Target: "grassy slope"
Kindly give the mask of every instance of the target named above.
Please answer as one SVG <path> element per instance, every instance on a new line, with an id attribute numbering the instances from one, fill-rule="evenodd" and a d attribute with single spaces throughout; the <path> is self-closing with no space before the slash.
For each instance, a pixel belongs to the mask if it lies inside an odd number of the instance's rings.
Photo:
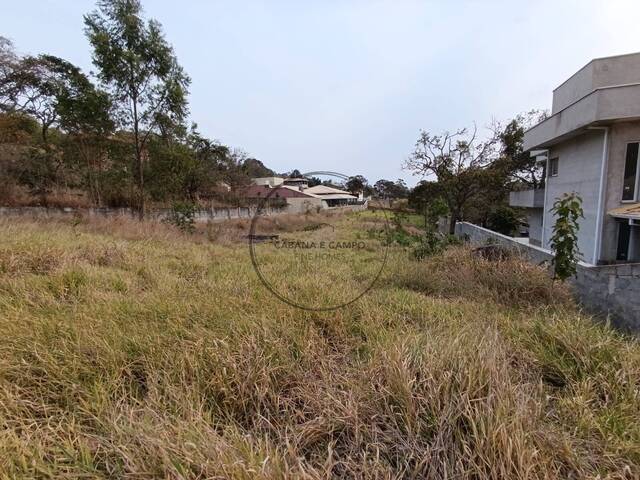
<path id="1" fill-rule="evenodd" d="M 393 477 L 553 478 L 640 475 L 640 346 L 579 314 L 563 288 L 551 285 L 541 270 L 514 259 L 497 265 L 473 258 L 466 249 L 451 249 L 442 256 L 418 263 L 403 250 L 394 250 L 387 270 L 374 289 L 358 302 L 332 313 L 303 312 L 283 304 L 262 287 L 252 269 L 246 245 L 221 245 L 177 234 L 159 226 L 139 226 L 132 223 L 0 220 L 0 475 L 51 477 L 121 476 L 186 478 Z M 341 289 L 358 289 L 358 281 L 347 279 Z M 350 219 L 346 228 L 357 230 L 357 220 Z"/>

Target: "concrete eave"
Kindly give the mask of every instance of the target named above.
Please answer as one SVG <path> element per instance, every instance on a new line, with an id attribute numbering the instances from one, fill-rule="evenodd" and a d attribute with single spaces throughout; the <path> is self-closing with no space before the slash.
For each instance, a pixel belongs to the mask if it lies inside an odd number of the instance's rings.
<path id="1" fill-rule="evenodd" d="M 605 126 L 616 122 L 636 120 L 640 118 L 640 83 L 605 87 L 596 89 L 525 132 L 523 143 L 525 151 L 545 149 L 572 137 L 582 134 L 590 127 L 597 126 Z"/>

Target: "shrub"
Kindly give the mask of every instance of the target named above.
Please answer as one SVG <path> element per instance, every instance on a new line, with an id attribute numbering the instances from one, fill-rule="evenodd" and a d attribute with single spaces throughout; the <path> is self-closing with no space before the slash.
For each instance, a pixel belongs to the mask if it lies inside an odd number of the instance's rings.
<path id="1" fill-rule="evenodd" d="M 453 235 L 448 235 L 440 234 L 432 230 L 427 230 L 418 245 L 413 249 L 412 254 L 413 258 L 420 260 L 442 252 L 449 246 L 454 245 L 460 245 L 461 241 Z"/>
<path id="2" fill-rule="evenodd" d="M 181 230 L 188 233 L 193 233 L 195 230 L 195 215 L 198 209 L 195 204 L 187 202 L 177 202 L 173 204 L 172 209 L 167 221 Z"/>
<path id="3" fill-rule="evenodd" d="M 489 214 L 487 224 L 490 229 L 499 233 L 510 236 L 514 234 L 520 224 L 520 221 L 516 211 L 512 208 L 507 206 L 500 206 L 493 209 Z"/>
<path id="4" fill-rule="evenodd" d="M 576 274 L 576 267 L 580 254 L 577 243 L 578 241 L 577 236 L 579 229 L 578 218 L 584 218 L 582 206 L 582 199 L 574 192 L 568 194 L 566 193 L 555 201 L 551 212 L 557 217 L 553 229 L 553 233 L 551 239 L 551 248 L 555 254 L 553 259 L 554 273 L 554 278 L 563 281 Z"/>

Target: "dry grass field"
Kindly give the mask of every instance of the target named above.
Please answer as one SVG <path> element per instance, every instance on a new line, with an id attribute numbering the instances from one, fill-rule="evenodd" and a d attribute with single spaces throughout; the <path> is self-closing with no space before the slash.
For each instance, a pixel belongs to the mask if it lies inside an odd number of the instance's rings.
<path id="1" fill-rule="evenodd" d="M 120 220 L 55 219 L 43 220 L 0 219 L 0 478 L 235 478 L 471 478 L 475 479 L 536 478 L 638 478 L 640 474 L 640 345 L 579 311 L 564 286 L 552 283 L 543 270 L 514 258 L 492 262 L 475 257 L 467 247 L 453 247 L 437 256 L 417 262 L 404 247 L 391 246 L 385 270 L 371 290 L 356 302 L 332 312 L 301 311 L 280 301 L 261 284 L 251 265 L 244 223 L 217 225 L 188 236 L 167 225 Z M 345 234 L 358 239 L 377 224 L 375 214 L 351 214 L 338 221 Z M 301 239 L 318 234 L 303 222 L 280 220 L 269 228 Z M 337 296 L 357 292 L 368 273 L 366 261 L 359 274 L 341 277 Z M 326 290 L 306 281 L 296 283 L 295 271 L 289 278 L 301 298 L 315 299 Z M 266 271 L 282 261 L 276 254 L 262 255 Z"/>

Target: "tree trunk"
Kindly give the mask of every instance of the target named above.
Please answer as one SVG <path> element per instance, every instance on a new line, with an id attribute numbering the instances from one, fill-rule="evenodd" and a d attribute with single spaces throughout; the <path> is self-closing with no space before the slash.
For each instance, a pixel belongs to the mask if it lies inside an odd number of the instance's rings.
<path id="1" fill-rule="evenodd" d="M 137 108 L 137 95 L 132 97 L 133 110 L 135 150 L 136 159 L 138 198 L 138 203 L 137 207 L 138 213 L 138 218 L 141 222 L 144 218 L 145 212 L 144 177 L 143 168 L 142 149 L 140 144 L 139 131 L 139 122 Z"/>
<path id="2" fill-rule="evenodd" d="M 458 216 L 457 212 L 452 212 L 450 216 L 449 225 L 449 234 L 454 236 L 455 232 L 455 228 L 458 218 Z"/>
<path id="3" fill-rule="evenodd" d="M 145 213 L 145 204 L 144 185 L 143 166 L 143 162 L 142 155 L 141 151 L 137 151 L 136 156 L 137 156 L 138 170 L 138 191 L 139 195 L 138 212 L 138 217 L 141 222 L 144 219 Z"/>
<path id="4" fill-rule="evenodd" d="M 82 133 L 76 137 L 79 144 L 79 150 L 81 155 L 84 159 L 87 167 L 87 178 L 91 199 L 96 207 L 100 207 L 102 206 L 99 182 L 96 175 L 95 162 L 94 156 L 92 154 L 91 149 Z"/>

